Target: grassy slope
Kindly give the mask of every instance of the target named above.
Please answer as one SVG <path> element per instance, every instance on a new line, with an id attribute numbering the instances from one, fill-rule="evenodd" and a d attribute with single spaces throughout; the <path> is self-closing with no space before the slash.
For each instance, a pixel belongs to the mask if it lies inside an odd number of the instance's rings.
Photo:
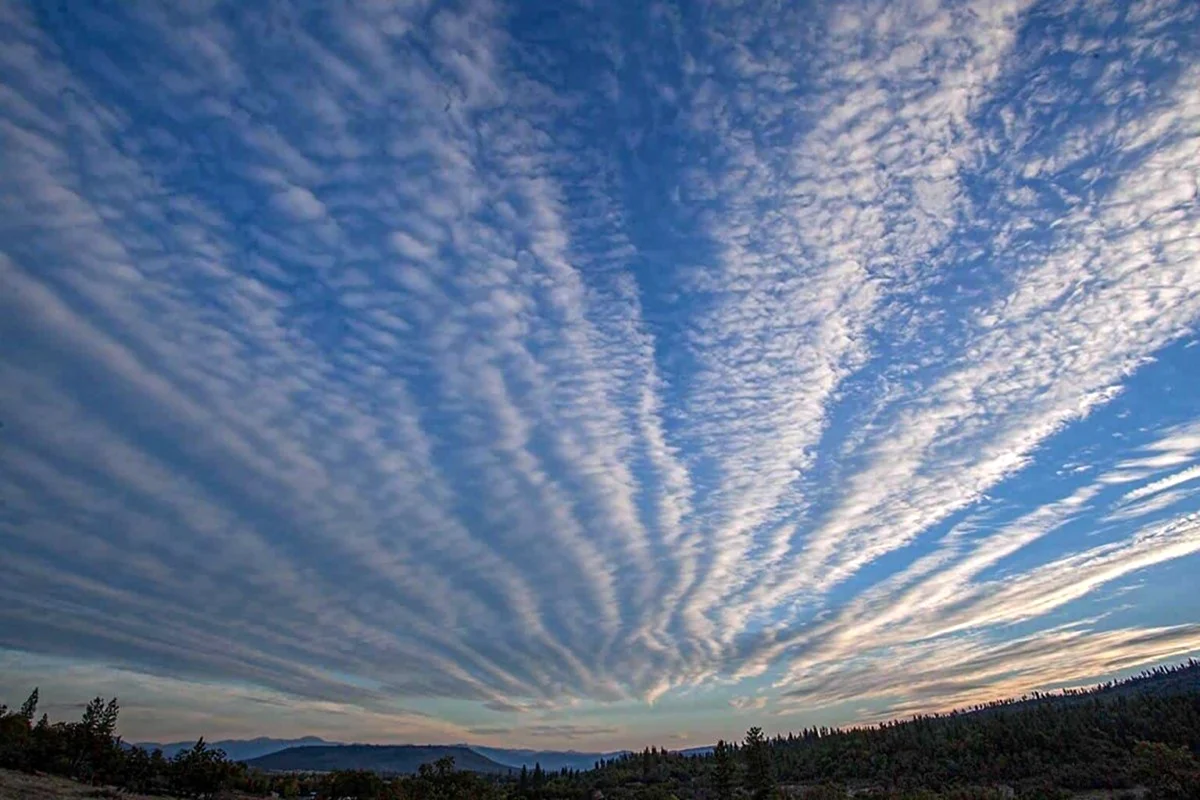
<path id="1" fill-rule="evenodd" d="M 119 797 L 123 800 L 163 800 L 143 795 L 118 793 L 113 790 L 80 783 L 64 778 L 42 775 L 32 775 L 0 769 L 0 800 L 88 800 Z"/>

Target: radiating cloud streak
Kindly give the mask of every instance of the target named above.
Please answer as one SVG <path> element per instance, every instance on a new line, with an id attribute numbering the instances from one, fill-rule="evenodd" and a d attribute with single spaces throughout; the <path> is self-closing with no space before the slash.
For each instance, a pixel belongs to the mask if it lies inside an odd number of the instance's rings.
<path id="1" fill-rule="evenodd" d="M 713 699 L 713 718 L 686 724 L 698 743 L 736 716 L 854 708 L 870 719 L 1095 678 L 1197 651 L 1196 613 L 1129 582 L 1197 558 L 1200 468 L 1194 336 L 1200 313 L 1200 25 L 1192 2 L 1136 3 L 1101 16 L 1070 3 L 870 2 L 794 8 L 750 2 L 664 3 L 623 10 L 568 4 L 550 10 L 491 0 L 344 5 L 309 13 L 289 3 L 47 8 L 2 0 L 0 13 L 0 338 L 0 517 L 8 578 L 0 589 L 0 641 L 24 676 L 40 658 L 62 687 L 96 692 L 109 679 L 185 721 L 233 735 L 255 729 L 236 692 L 284 704 L 263 733 L 305 728 L 343 737 L 603 741 L 641 735 L 629 708 L 651 702 L 668 728 L 681 698 Z M 193 733 L 155 728 L 150 715 L 134 720 L 150 739 Z M 1138 601 L 1130 614 L 1105 593 L 1128 590 Z"/>

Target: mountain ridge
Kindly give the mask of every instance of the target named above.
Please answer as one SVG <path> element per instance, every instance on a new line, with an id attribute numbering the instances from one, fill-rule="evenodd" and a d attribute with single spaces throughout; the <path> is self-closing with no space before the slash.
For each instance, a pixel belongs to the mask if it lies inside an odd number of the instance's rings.
<path id="1" fill-rule="evenodd" d="M 414 747 L 455 747 L 468 749 L 503 766 L 518 770 L 523 767 L 532 769 L 537 765 L 548 771 L 558 771 L 562 769 L 591 769 L 598 760 L 617 758 L 631 751 L 540 750 L 529 748 L 512 748 L 492 747 L 463 742 L 450 745 L 392 743 L 377 746 Z M 352 746 L 360 743 L 327 740 L 314 734 L 292 739 L 279 739 L 263 736 L 247 739 L 227 739 L 205 743 L 212 748 L 223 750 L 230 760 L 245 762 L 291 749 L 298 749 L 313 746 Z M 196 740 L 182 740 L 168 743 L 148 742 L 136 742 L 131 745 L 150 751 L 159 748 L 168 759 L 194 746 Z M 708 751 L 710 747 L 693 749 Z"/>
<path id="2" fill-rule="evenodd" d="M 290 748 L 318 745 L 336 745 L 342 743 L 330 741 L 314 735 L 306 736 L 290 739 L 261 736 L 248 739 L 227 739 L 215 741 L 204 741 L 208 747 L 223 750 L 228 758 L 235 761 L 244 761 Z M 167 743 L 147 742 L 137 742 L 132 744 L 149 752 L 159 748 L 168 759 L 179 753 L 192 748 L 197 740 L 191 739 Z"/>
<path id="3" fill-rule="evenodd" d="M 332 744 L 293 747 L 243 761 L 249 766 L 269 772 L 327 772 L 339 770 L 367 770 L 383 774 L 400 774 L 415 773 L 422 765 L 431 764 L 445 757 L 453 758 L 455 769 L 488 774 L 506 774 L 515 768 L 494 761 L 467 747 L 459 745 L 392 745 Z"/>
<path id="4" fill-rule="evenodd" d="M 492 760 L 518 770 L 523 767 L 531 769 L 538 765 L 548 772 L 556 772 L 564 768 L 576 770 L 592 769 L 597 761 L 616 758 L 631 751 L 625 750 L 606 752 L 593 752 L 570 750 L 563 751 L 553 750 L 537 750 L 526 748 L 497 748 L 468 744 L 464 746 Z"/>

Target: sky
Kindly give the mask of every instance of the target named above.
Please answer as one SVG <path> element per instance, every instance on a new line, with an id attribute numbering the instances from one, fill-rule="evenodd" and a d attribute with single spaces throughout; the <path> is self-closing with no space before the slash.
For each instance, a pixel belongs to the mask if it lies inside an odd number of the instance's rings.
<path id="1" fill-rule="evenodd" d="M 69 718 L 92 695 L 119 696 L 127 740 L 319 735 L 344 741 L 474 743 L 547 749 L 703 745 L 759 724 L 769 732 L 864 722 L 1100 680 L 1200 654 L 1200 4 L 1190 1 L 931 0 L 595 2 L 428 1 L 91 3 L 0 0 L 0 699 L 14 706 L 37 684 L 52 718 Z"/>

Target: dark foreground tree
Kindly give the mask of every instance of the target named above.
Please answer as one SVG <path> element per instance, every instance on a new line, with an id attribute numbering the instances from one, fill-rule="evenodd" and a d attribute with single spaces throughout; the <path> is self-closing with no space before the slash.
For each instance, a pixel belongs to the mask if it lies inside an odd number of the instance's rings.
<path id="1" fill-rule="evenodd" d="M 735 786 L 735 767 L 731 747 L 723 740 L 719 740 L 713 751 L 713 791 L 717 800 L 732 800 Z"/>
<path id="2" fill-rule="evenodd" d="M 172 792 L 178 796 L 193 798 L 206 798 L 232 787 L 244 768 L 229 761 L 223 750 L 210 748 L 201 737 L 191 749 L 179 752 L 170 762 L 169 774 Z"/>
<path id="3" fill-rule="evenodd" d="M 744 740 L 743 751 L 745 757 L 747 774 L 747 783 L 754 800 L 767 800 L 773 793 L 775 785 L 772 763 L 770 744 L 766 739 L 761 728 L 756 726 L 749 729 Z"/>
<path id="4" fill-rule="evenodd" d="M 118 779 L 121 768 L 122 754 L 119 741 L 115 733 L 119 710 L 118 700 L 114 697 L 106 704 L 102 697 L 96 697 L 86 707 L 80 723 L 74 726 L 71 733 L 73 755 L 70 769 L 72 775 L 92 783 L 111 783 Z"/>
<path id="5" fill-rule="evenodd" d="M 331 773 L 327 776 L 323 786 L 317 796 L 323 800 L 375 800 L 383 796 L 385 786 L 381 777 L 373 772 L 365 770 L 344 770 Z"/>

